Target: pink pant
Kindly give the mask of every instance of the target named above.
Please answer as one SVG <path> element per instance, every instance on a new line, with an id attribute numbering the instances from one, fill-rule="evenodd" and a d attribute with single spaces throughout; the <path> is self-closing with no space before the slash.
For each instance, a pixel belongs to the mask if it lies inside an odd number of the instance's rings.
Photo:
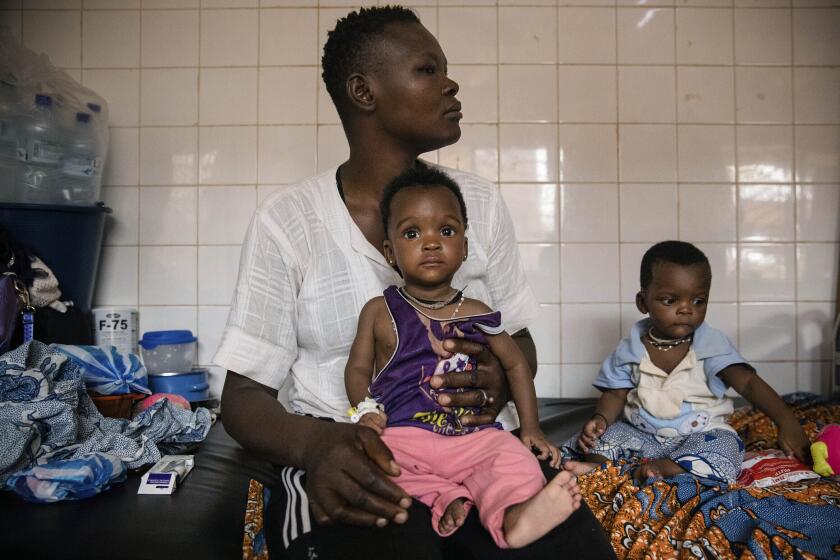
<path id="1" fill-rule="evenodd" d="M 513 435 L 503 430 L 487 429 L 463 436 L 444 436 L 421 428 L 407 427 L 393 427 L 384 429 L 382 439 L 390 449 L 402 471 L 396 482 L 409 494 L 431 508 L 433 529 L 443 536 L 438 527 L 440 519 L 449 503 L 458 498 L 466 499 L 466 511 L 474 503 L 478 509 L 480 520 L 500 548 L 508 548 L 503 531 L 504 513 L 508 507 L 523 502 L 540 491 L 545 484 L 545 479 L 535 456 Z"/>

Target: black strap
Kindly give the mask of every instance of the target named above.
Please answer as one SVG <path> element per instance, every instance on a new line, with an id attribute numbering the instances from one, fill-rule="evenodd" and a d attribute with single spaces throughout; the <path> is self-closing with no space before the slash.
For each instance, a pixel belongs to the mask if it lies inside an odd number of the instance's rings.
<path id="1" fill-rule="evenodd" d="M 336 182 L 339 195 L 342 201 L 346 204 L 345 196 L 340 175 L 340 165 L 336 171 Z"/>

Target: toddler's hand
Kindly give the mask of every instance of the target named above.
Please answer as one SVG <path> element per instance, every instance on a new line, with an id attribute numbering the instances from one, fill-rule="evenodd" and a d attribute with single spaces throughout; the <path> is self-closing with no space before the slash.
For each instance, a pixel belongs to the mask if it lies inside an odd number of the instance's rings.
<path id="1" fill-rule="evenodd" d="M 368 427 L 374 430 L 378 435 L 382 434 L 386 426 L 387 420 L 387 415 L 383 412 L 371 412 L 366 414 L 365 414 L 359 419 L 358 423 L 359 425 Z"/>
<path id="2" fill-rule="evenodd" d="M 778 443 L 780 448 L 788 457 L 795 456 L 798 460 L 807 465 L 811 465 L 810 448 L 810 442 L 801 426 L 802 425 L 792 423 L 788 424 L 780 424 L 778 427 Z"/>
<path id="3" fill-rule="evenodd" d="M 594 446 L 598 438 L 603 434 L 607 427 L 605 419 L 599 414 L 592 417 L 583 427 L 578 442 L 578 447 L 585 452 L 589 452 Z"/>
<path id="4" fill-rule="evenodd" d="M 540 452 L 537 458 L 541 460 L 550 459 L 549 465 L 558 470 L 561 464 L 561 454 L 558 448 L 547 441 L 543 433 L 539 429 L 535 430 L 526 430 L 524 429 L 520 431 L 520 440 L 528 449 L 537 448 Z"/>

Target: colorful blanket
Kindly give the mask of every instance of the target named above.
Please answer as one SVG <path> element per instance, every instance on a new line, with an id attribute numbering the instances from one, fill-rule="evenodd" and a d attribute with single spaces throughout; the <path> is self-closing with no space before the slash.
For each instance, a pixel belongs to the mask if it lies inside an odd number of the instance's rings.
<path id="1" fill-rule="evenodd" d="M 761 489 L 702 483 L 688 474 L 648 483 L 637 484 L 631 476 L 638 463 L 603 464 L 600 469 L 578 478 L 586 501 L 607 532 L 619 559 L 709 558 L 746 560 L 840 558 L 840 480 L 823 478 L 780 484 Z M 840 405 L 812 395 L 794 394 L 785 398 L 811 439 L 825 423 L 840 422 Z M 775 447 L 776 429 L 772 422 L 760 412 L 747 407 L 737 411 L 729 420 L 743 437 L 748 451 Z"/>
<path id="2" fill-rule="evenodd" d="M 607 532 L 619 559 L 682 559 L 703 558 L 742 560 L 840 558 L 840 477 L 816 479 L 776 485 L 761 489 L 701 483 L 689 474 L 641 484 L 634 481 L 632 474 L 638 463 L 622 461 L 616 464 L 609 464 L 578 478 L 585 500 Z M 243 554 L 245 560 L 268 560 L 262 524 L 266 490 L 259 482 L 252 480 L 246 509 Z M 785 397 L 811 439 L 826 423 L 840 423 L 840 402 L 805 394 L 793 394 Z M 729 420 L 744 439 L 748 451 L 775 447 L 776 429 L 772 422 L 760 412 L 746 407 L 736 411 Z"/>

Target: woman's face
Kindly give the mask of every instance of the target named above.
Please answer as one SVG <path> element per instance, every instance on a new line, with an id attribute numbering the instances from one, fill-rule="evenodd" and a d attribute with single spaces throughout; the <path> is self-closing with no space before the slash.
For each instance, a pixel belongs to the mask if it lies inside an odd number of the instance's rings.
<path id="1" fill-rule="evenodd" d="M 461 211 L 456 196 L 444 186 L 412 186 L 397 192 L 391 202 L 391 215 L 389 219 L 388 239 L 385 243 L 385 257 L 394 261 L 399 268 L 407 285 L 431 289 L 449 286 L 452 277 L 466 258 L 467 244 Z"/>
<path id="2" fill-rule="evenodd" d="M 447 60 L 436 39 L 422 25 L 414 23 L 392 23 L 387 25 L 384 35 L 377 45 L 370 77 L 370 86 L 376 102 L 376 112 L 381 129 L 395 141 L 404 145 L 407 149 L 422 153 L 455 143 L 460 137 L 461 104 L 455 97 L 458 91 L 458 84 L 447 77 Z"/>

